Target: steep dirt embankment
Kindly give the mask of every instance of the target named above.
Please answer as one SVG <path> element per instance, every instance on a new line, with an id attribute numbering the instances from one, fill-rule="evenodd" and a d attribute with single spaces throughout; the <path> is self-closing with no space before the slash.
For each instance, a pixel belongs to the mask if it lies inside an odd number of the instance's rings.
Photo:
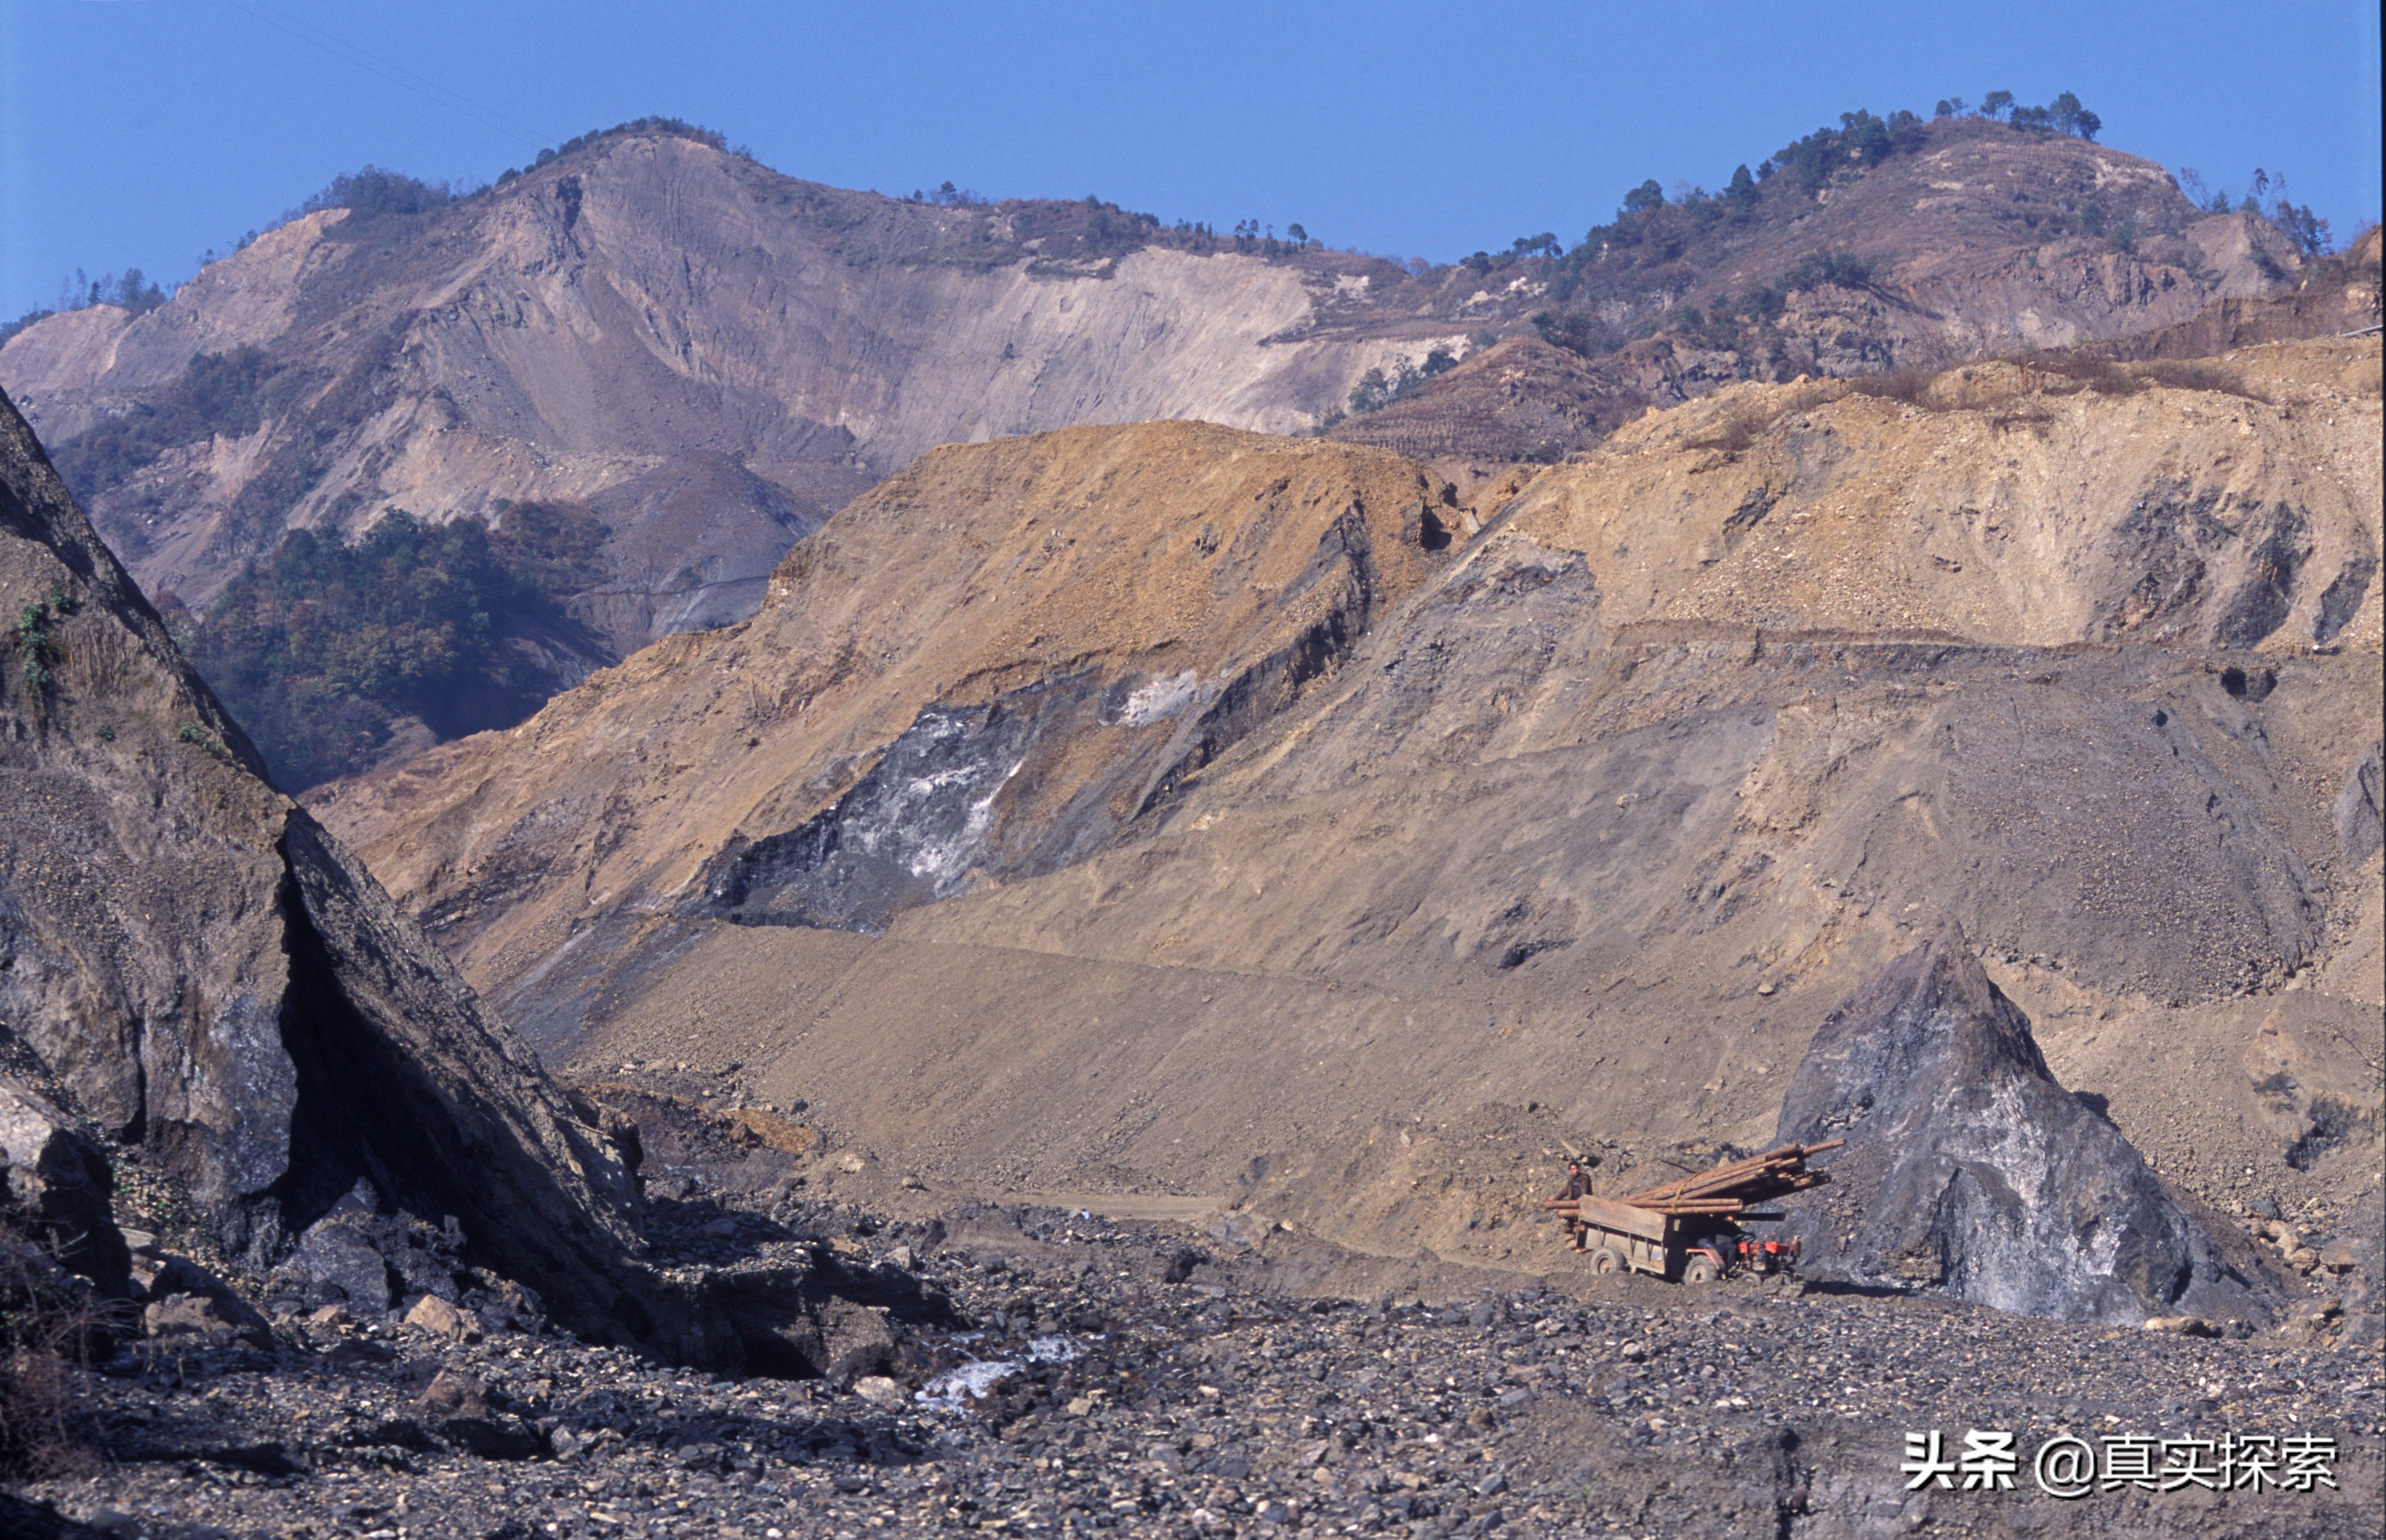
<path id="1" fill-rule="evenodd" d="M 1150 424 L 934 451 L 789 554 L 760 615 L 747 624 L 660 644 L 557 701 L 522 728 L 441 747 L 397 770 L 326 789 L 319 803 L 341 827 L 359 833 L 457 956 L 507 988 L 554 963 L 591 923 L 688 903 L 754 920 L 882 925 L 897 908 L 949 894 L 990 869 L 1020 873 L 1065 866 L 1170 797 L 1174 784 L 1337 669 L 1363 633 L 1443 563 L 1459 511 L 1418 468 L 1381 453 L 1187 424 Z"/>
<path id="2" fill-rule="evenodd" d="M 2357 1048 L 2375 1014 L 2380 884 L 2373 746 L 2379 736 L 2379 352 L 2375 340 L 2266 349 L 2187 389 L 2124 373 L 2087 383 L 1997 366 L 1951 372 L 1904 400 L 1833 386 L 1748 386 L 1642 422 L 1458 525 L 1446 557 L 1391 539 L 1379 497 L 1417 496 L 1419 473 L 1388 458 L 1352 463 L 1387 486 L 1365 499 L 1374 551 L 1400 548 L 1416 574 L 1335 669 L 1210 754 L 1151 757 L 1124 715 L 1061 718 L 1035 751 L 1076 768 L 1060 785 L 1167 786 L 1087 812 L 987 748 L 904 783 L 973 775 L 974 840 L 925 887 L 869 886 L 870 916 L 822 907 L 856 888 L 834 856 L 885 837 L 898 799 L 848 797 L 869 759 L 953 730 L 946 709 L 1061 670 L 1083 645 L 998 609 L 909 604 L 910 540 L 1019 551 L 1075 538 L 1145 562 L 1234 508 L 1190 463 L 1273 486 L 1273 457 L 1337 453 L 1182 429 L 1089 432 L 932 457 L 911 505 L 801 548 L 752 627 L 648 652 L 517 732 L 461 744 L 421 771 L 344 787 L 324 809 L 417 908 L 447 920 L 467 969 L 584 1064 L 740 1058 L 759 1092 L 810 1100 L 833 1134 L 943 1183 L 1234 1193 L 1367 1244 L 1507 1247 L 1529 1168 L 1569 1141 L 1762 1137 L 1820 1014 L 1940 916 L 1955 918 L 2028 1013 L 2064 1084 L 2103 1096 L 2131 1139 L 2214 1197 L 2259 1183 L 2319 1184 L 2377 1137 L 2376 1064 Z M 866 719 L 825 697 L 789 722 L 853 614 L 921 625 Z M 1100 654 L 1113 700 L 1166 700 L 1192 656 L 1130 626 Z M 1071 474 L 1063 499 L 1028 499 L 1056 467 L 1114 453 L 1118 483 Z M 1227 608 L 1202 607 L 1199 647 L 1234 657 L 1278 650 L 1224 634 Z M 735 892 L 719 879 L 762 847 L 802 853 Z M 2283 1078 L 2247 1056 L 2267 1029 L 2308 1068 Z M 1160 432 L 1187 452 L 1161 483 L 1136 474 Z M 1283 629 L 1262 595 L 1235 613 Z M 847 927 L 721 925 L 716 916 Z"/>

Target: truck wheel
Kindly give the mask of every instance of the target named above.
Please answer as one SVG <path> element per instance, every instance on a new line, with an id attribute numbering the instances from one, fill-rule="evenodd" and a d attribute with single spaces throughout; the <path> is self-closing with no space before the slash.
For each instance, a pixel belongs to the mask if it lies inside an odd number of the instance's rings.
<path id="1" fill-rule="evenodd" d="M 1717 1270 L 1710 1258 L 1702 1255 L 1693 1255 L 1685 1264 L 1682 1275 L 1682 1282 L 1687 1284 L 1703 1284 L 1713 1282 L 1717 1275 Z"/>
<path id="2" fill-rule="evenodd" d="M 1593 1253 L 1590 1263 L 1593 1274 L 1605 1275 L 1619 1273 L 1628 1271 L 1626 1261 L 1611 1246 L 1601 1246 Z"/>

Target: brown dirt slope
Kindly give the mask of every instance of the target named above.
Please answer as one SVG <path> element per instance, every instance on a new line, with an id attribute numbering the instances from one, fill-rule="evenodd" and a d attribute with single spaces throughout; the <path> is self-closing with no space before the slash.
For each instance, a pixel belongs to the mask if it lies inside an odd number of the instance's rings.
<path id="1" fill-rule="evenodd" d="M 451 948 L 509 982 L 536 969 L 593 920 L 678 902 L 721 863 L 855 796 L 891 795 L 881 828 L 846 842 L 848 858 L 885 835 L 885 880 L 949 893 L 988 861 L 1019 872 L 1060 866 L 1167 796 L 1168 783 L 1289 704 L 1442 562 L 1460 512 L 1418 467 L 1381 453 L 1188 423 L 1071 431 L 993 445 L 936 450 L 862 499 L 782 563 L 761 614 L 747 624 L 669 641 L 593 678 L 520 729 L 446 745 L 400 769 L 325 789 L 319 803 L 340 826 L 362 833 Z M 1001 745 L 999 765 L 914 765 L 887 788 L 877 768 L 910 733 L 910 743 Z M 938 843 L 911 838 L 910 828 L 940 807 L 958 814 Z"/>
<path id="2" fill-rule="evenodd" d="M 1148 1188 L 1269 1202 L 1361 1244 L 1508 1246 L 1524 1171 L 1566 1140 L 1761 1139 L 1819 1014 L 1941 915 L 1979 942 L 2068 1085 L 2103 1096 L 2131 1138 L 2216 1201 L 2267 1187 L 2315 1196 L 2377 1138 L 2377 1060 L 2351 1048 L 2375 1014 L 2380 872 L 2358 769 L 2380 734 L 2380 355 L 2374 339 L 2259 348 L 2188 382 L 2164 363 L 2067 374 L 1994 364 L 1876 385 L 1747 385 L 1632 425 L 1595 453 L 1461 510 L 1401 460 L 1186 427 L 1092 431 L 938 453 L 792 556 L 755 623 L 648 651 L 517 732 L 458 744 L 417 770 L 342 786 L 323 808 L 510 1010 L 576 1064 L 741 1058 L 757 1096 L 810 1100 L 831 1135 L 952 1185 Z M 1324 610 L 1302 578 L 1319 550 L 1350 551 L 1354 493 L 1372 557 L 1334 556 L 1343 636 L 1330 666 L 1188 753 L 1214 702 L 1156 724 L 1134 717 L 1274 657 Z M 1410 1136 L 1530 1104 L 1476 1185 L 1412 1162 Z M 2266 1021 L 2317 1069 L 2282 1083 L 2246 1058 Z M 1249 549 L 1246 587 L 1183 581 Z M 1083 671 L 1102 690 L 1048 707 Z"/>
<path id="3" fill-rule="evenodd" d="M 490 192 L 429 216 L 307 215 L 206 269 L 161 309 L 137 318 L 104 306 L 42 320 L 0 347 L 0 378 L 55 446 L 117 415 L 165 403 L 196 354 L 263 351 L 255 419 L 191 434 L 82 488 L 101 529 L 146 588 L 202 600 L 290 525 L 353 528 L 394 503 L 429 518 L 491 517 L 505 498 L 595 503 L 614 532 L 612 589 L 657 601 L 591 607 L 617 648 L 750 612 L 754 584 L 791 543 L 862 487 L 936 444 L 1015 435 L 1076 423 L 1184 417 L 1288 432 L 1339 407 L 1362 370 L 1524 331 L 1542 309 L 1587 315 L 1615 343 L 1664 332 L 1603 369 L 1598 393 L 1668 403 L 1735 379 L 1864 372 L 2141 332 L 2190 320 L 2212 298 L 2267 294 L 2292 279 L 2298 261 L 2268 226 L 2244 216 L 2198 217 L 2152 162 L 2073 139 L 1962 120 L 1917 128 L 1910 149 L 1870 169 L 1852 163 L 1810 194 L 1777 177 L 1745 215 L 1703 219 L 1574 267 L 1538 257 L 1412 274 L 1378 257 L 1159 239 L 1073 203 L 941 207 L 806 183 L 688 137 L 644 132 L 605 136 Z M 1871 262 L 1867 285 L 1798 289 L 1786 314 L 1744 334 L 1678 326 L 1678 307 L 1777 282 L 1827 252 Z M 638 549 L 647 525 L 672 522 L 665 482 L 701 472 L 710 456 L 742 463 L 762 484 L 720 495 L 710 525 L 674 534 L 681 560 L 656 572 Z M 1550 426 L 1513 422 L 1467 454 L 1538 452 Z M 2128 251 L 2082 227 L 2090 205 L 2141 232 Z M 722 589 L 705 606 L 672 605 L 684 568 Z"/>

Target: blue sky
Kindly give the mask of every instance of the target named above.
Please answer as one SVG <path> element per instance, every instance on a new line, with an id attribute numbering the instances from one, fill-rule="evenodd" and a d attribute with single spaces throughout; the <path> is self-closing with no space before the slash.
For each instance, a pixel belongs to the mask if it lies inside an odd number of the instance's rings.
<path id="1" fill-rule="evenodd" d="M 342 172 L 369 161 L 431 179 L 480 182 L 577 132 L 652 113 L 712 126 L 782 171 L 826 182 L 900 194 L 949 180 L 989 195 L 1100 195 L 1172 220 L 1300 222 L 1329 244 L 1444 260 L 1546 229 L 1572 243 L 1644 177 L 1709 183 L 1851 108 L 1928 110 L 1939 97 L 2007 89 L 2029 103 L 2072 89 L 2104 119 L 2103 141 L 2240 192 L 2258 164 L 2346 233 L 2380 214 L 2380 17 L 2375 4 L 2041 3 L 1953 6 L 1375 4 L 866 5 L 309 3 L 287 0 L 0 0 L 0 319 L 52 300 L 66 272 L 137 267 L 175 281 Z"/>

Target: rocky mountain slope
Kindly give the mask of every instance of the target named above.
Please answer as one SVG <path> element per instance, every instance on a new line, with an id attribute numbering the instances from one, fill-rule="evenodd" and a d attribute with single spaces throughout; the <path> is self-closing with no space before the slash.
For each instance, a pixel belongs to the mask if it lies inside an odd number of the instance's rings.
<path id="1" fill-rule="evenodd" d="M 759 482 L 704 489 L 705 519 L 671 529 L 668 570 L 622 557 L 612 589 L 642 593 L 667 614 L 603 617 L 625 651 L 670 627 L 749 611 L 776 557 L 858 490 L 935 445 L 1094 420 L 1204 417 L 1284 431 L 1301 425 L 1383 348 L 1320 348 L 1298 336 L 1380 261 L 1215 254 L 1038 236 L 1054 207 L 943 207 L 806 184 L 684 135 L 613 135 L 478 197 L 432 213 L 362 218 L 334 207 L 298 219 L 206 270 L 163 308 L 136 318 L 106 307 L 50 318 L 8 342 L 0 375 L 58 444 L 171 387 L 196 354 L 260 349 L 268 357 L 257 414 L 242 433 L 201 434 L 86 494 L 145 586 L 201 599 L 287 525 L 350 527 L 393 503 L 429 518 L 493 517 L 505 499 L 595 503 L 625 545 L 670 515 L 673 483 L 724 457 Z M 664 606 L 667 595 L 726 585 L 710 610 Z"/>
<path id="2" fill-rule="evenodd" d="M 2031 176 L 2045 167 L 1975 126 L 1916 164 L 1962 180 L 1911 182 L 1877 170 L 1847 189 L 1852 194 L 1791 222 L 1798 245 L 1777 236 L 1766 266 L 1661 264 L 1651 274 L 1624 256 L 1588 265 L 1572 296 L 1585 309 L 1536 312 L 1538 337 L 1516 337 L 1468 358 L 1378 410 L 1336 424 L 1331 436 L 1432 459 L 1449 469 L 1521 459 L 1547 462 L 1593 444 L 1651 405 L 1673 405 L 1739 381 L 1938 369 L 1965 358 L 2050 349 L 2076 357 L 2194 358 L 2255 344 L 2349 334 L 2380 322 L 2380 232 L 2373 228 L 2339 255 L 2304 262 L 2267 222 L 2247 214 L 2188 220 L 2133 164 L 2073 167 L 2094 179 L 2064 194 Z M 2175 235 L 2118 248 L 2030 210 L 2086 206 L 2108 180 L 2146 189 L 2148 229 L 2167 223 Z M 1835 278 L 1799 279 L 1817 250 L 1833 252 Z M 1591 314 L 1634 320 L 1642 335 L 1572 322 Z M 1596 282 L 1623 286 L 1638 299 L 1589 299 Z M 1750 231 L 1739 243 L 1761 252 L 1767 244 Z M 1668 272 L 1675 288 L 1653 287 Z"/>
<path id="3" fill-rule="evenodd" d="M 791 554 L 754 621 L 663 644 L 556 701 L 531 722 L 324 792 L 317 806 L 549 1056 L 586 1073 L 730 1074 L 747 1097 L 810 1105 L 859 1189 L 1162 1191 L 1248 1207 L 1359 1246 L 1508 1257 L 1556 1150 L 1769 1137 L 1787 1076 L 1824 1012 L 1942 917 L 1957 920 L 2035 1026 L 2053 1070 L 2205 1202 L 2351 1194 L 2377 1141 L 2380 357 L 2376 339 L 2277 345 L 2197 365 L 1969 366 L 1921 380 L 1739 386 L 1623 428 L 1598 450 L 1466 503 L 1427 469 L 1376 451 L 1181 426 L 1086 431 L 936 452 Z"/>
<path id="4" fill-rule="evenodd" d="M 850 1348 L 859 1294 L 902 1307 L 921 1302 L 918 1288 L 895 1272 L 877 1284 L 807 1254 L 748 1269 L 659 1271 L 647 1261 L 635 1135 L 554 1081 L 338 842 L 264 779 L 253 750 L 176 649 L 160 620 L 73 504 L 23 419 L 0 396 L 0 595 L 14 619 L 0 690 L 0 783 L 10 815 L 0 832 L 0 1220 L 44 1236 L 114 1305 L 144 1304 L 150 1333 L 239 1333 L 268 1349 L 267 1323 L 228 1286 L 144 1233 L 136 1264 L 117 1224 L 140 1219 L 269 1290 L 283 1315 L 333 1306 L 367 1320 L 395 1308 L 460 1324 L 467 1306 L 534 1329 L 549 1316 L 585 1335 L 685 1362 L 808 1373 Z"/>
<path id="5" fill-rule="evenodd" d="M 1281 434 L 1337 414 L 1362 375 L 1548 331 L 1578 353 L 1508 352 L 1335 431 L 1420 457 L 1545 458 L 1590 444 L 1651 403 L 1675 403 L 1736 380 L 1863 372 L 2143 332 L 2186 321 L 2216 296 L 2266 294 L 2291 282 L 2300 258 L 2260 218 L 2199 215 L 2151 163 L 2073 138 L 1965 119 L 1906 126 L 1886 158 L 1842 153 L 1815 178 L 1783 172 L 1737 200 L 1700 199 L 1621 219 L 1565 257 L 1512 256 L 1414 272 L 1393 262 L 1250 237 L 1225 241 L 1097 203 L 920 203 L 802 183 L 682 131 L 603 133 L 494 190 L 420 213 L 322 208 L 277 228 L 141 316 L 104 305 L 41 319 L 0 345 L 0 378 L 55 447 L 102 532 L 146 591 L 203 609 L 242 567 L 297 526 L 351 533 L 396 506 L 430 520 L 498 520 L 514 505 L 563 507 L 602 525 L 599 571 L 570 602 L 586 638 L 525 644 L 558 688 L 661 635 L 744 619 L 780 555 L 853 495 L 933 446 L 1092 423 L 1191 418 Z"/>

